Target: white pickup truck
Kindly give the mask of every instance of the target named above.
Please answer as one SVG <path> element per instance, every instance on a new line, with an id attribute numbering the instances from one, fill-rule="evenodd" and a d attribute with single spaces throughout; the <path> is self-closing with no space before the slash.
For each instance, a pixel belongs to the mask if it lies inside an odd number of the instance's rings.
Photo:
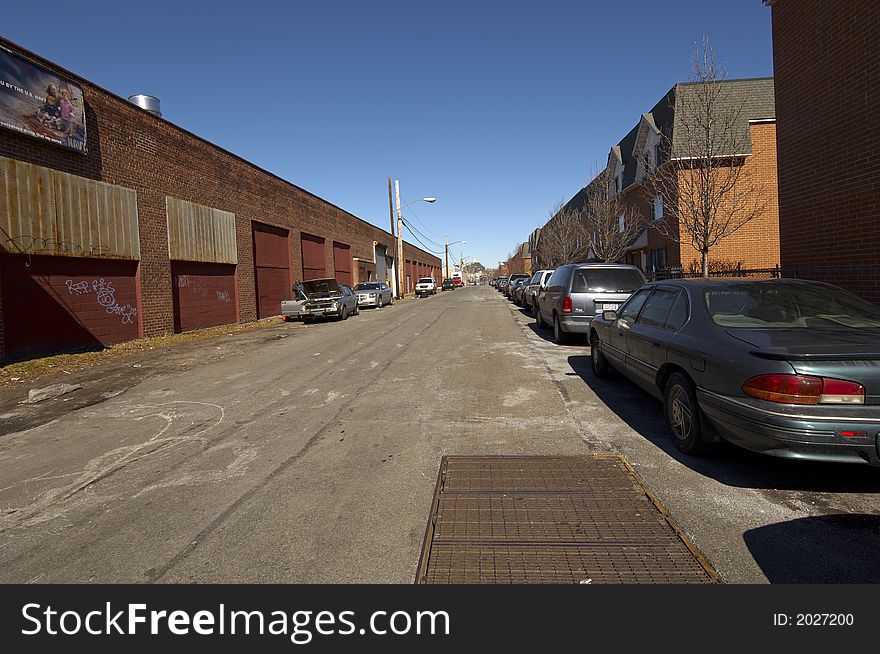
<path id="1" fill-rule="evenodd" d="M 437 294 L 437 287 L 435 279 L 431 277 L 418 278 L 415 288 L 415 293 L 417 297 L 423 297 L 429 295 Z"/>

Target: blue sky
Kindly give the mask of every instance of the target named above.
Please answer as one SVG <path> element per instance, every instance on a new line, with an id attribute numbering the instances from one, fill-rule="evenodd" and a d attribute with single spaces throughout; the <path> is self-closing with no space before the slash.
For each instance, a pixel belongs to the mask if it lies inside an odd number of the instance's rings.
<path id="1" fill-rule="evenodd" d="M 437 204 L 416 203 L 404 212 L 429 248 L 442 252 L 443 235 L 461 243 L 450 249 L 492 267 L 545 220 L 555 202 L 568 199 L 586 183 L 589 172 L 605 162 L 609 150 L 676 81 L 688 80 L 694 44 L 707 34 L 717 57 L 727 63 L 730 78 L 773 75 L 769 9 L 759 0 L 708 2 L 701 0 L 640 1 L 444 2 L 299 2 L 97 2 L 48 2 L 6 3 L 1 35 L 122 96 L 143 92 L 161 98 L 163 117 L 385 229 L 389 226 L 387 176 L 400 180 L 403 203 L 436 195 Z"/>

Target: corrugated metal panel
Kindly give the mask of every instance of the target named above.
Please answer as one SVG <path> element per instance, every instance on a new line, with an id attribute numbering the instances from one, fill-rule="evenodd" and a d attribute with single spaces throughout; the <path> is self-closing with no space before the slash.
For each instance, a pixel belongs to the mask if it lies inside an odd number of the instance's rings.
<path id="1" fill-rule="evenodd" d="M 140 259 L 137 204 L 136 191 L 0 156 L 0 252 L 82 257 Z"/>
<path id="2" fill-rule="evenodd" d="M 166 197 L 166 204 L 168 223 L 169 255 L 172 260 L 237 264 L 237 246 L 235 226 L 235 214 L 206 206 L 171 197 Z"/>

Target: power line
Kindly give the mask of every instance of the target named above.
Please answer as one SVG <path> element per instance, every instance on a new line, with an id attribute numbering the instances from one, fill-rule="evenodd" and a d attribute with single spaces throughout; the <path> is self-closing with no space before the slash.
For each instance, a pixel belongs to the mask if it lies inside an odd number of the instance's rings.
<path id="1" fill-rule="evenodd" d="M 442 256 L 444 252 L 438 252 L 432 249 L 424 243 L 421 240 L 405 221 L 401 220 L 401 224 L 406 227 L 415 240 L 428 252 L 437 256 Z"/>
<path id="2" fill-rule="evenodd" d="M 439 248 L 445 248 L 444 244 L 435 241 L 424 234 L 419 230 L 412 225 L 407 224 L 408 229 L 416 231 L 422 238 L 435 246 Z"/>

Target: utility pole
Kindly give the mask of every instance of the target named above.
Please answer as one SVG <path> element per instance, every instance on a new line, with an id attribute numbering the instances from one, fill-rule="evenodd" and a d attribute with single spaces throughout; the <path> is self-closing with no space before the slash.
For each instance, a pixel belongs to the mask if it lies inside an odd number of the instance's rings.
<path id="1" fill-rule="evenodd" d="M 448 233 L 445 237 L 445 273 L 444 279 L 451 279 L 451 275 L 449 271 L 449 252 Z"/>
<path id="2" fill-rule="evenodd" d="M 402 299 L 404 295 L 404 271 L 405 265 L 403 252 L 402 229 L 402 218 L 399 188 L 399 180 L 395 180 L 395 192 L 397 208 L 397 254 L 398 264 L 397 268 L 398 272 L 398 299 Z"/>
<path id="3" fill-rule="evenodd" d="M 389 175 L 388 180 L 388 187 L 389 205 L 390 217 L 391 231 L 392 243 L 395 239 L 394 208 L 393 204 L 391 177 Z M 386 278 L 390 277 L 387 272 L 387 267 L 386 270 Z M 387 250 L 386 252 L 386 267 L 387 265 Z M 394 277 L 397 277 L 396 273 Z M 395 278 L 395 284 L 397 281 Z"/>

